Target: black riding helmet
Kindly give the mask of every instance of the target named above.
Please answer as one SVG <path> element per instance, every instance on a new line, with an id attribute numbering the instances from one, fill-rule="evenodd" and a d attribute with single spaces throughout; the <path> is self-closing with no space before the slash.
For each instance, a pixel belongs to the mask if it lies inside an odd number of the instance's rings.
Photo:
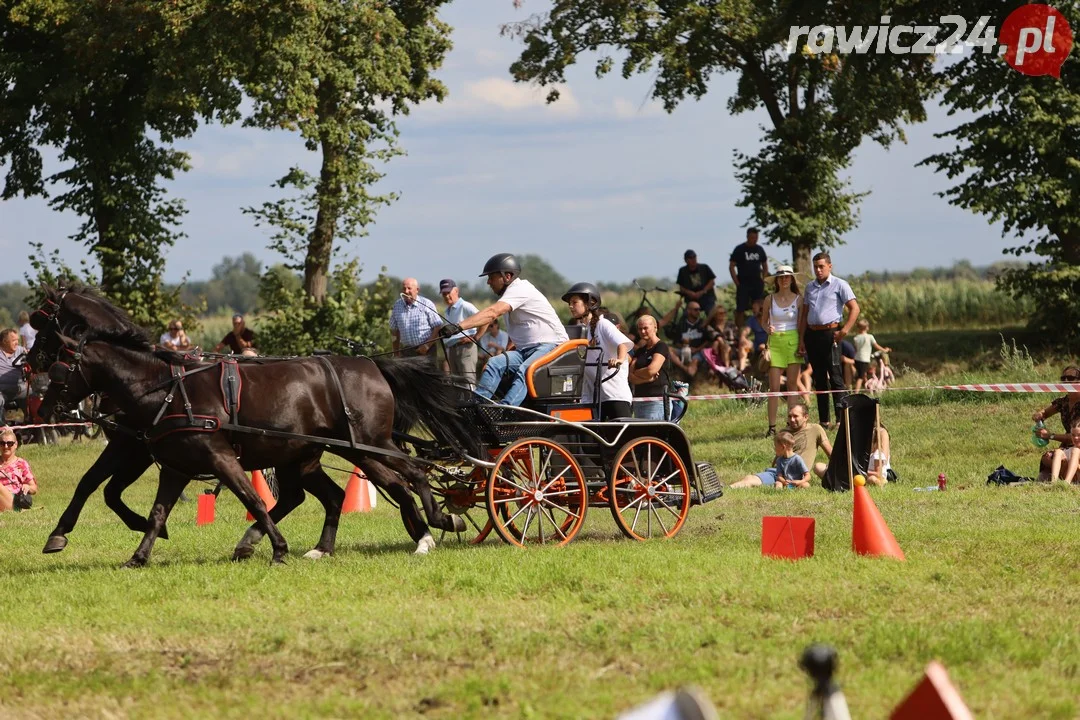
<path id="1" fill-rule="evenodd" d="M 509 273 L 516 277 L 521 274 L 521 267 L 514 255 L 509 253 L 500 253 L 491 257 L 486 263 L 482 272 L 478 277 L 485 277 L 494 273 Z"/>
<path id="2" fill-rule="evenodd" d="M 601 303 L 601 297 L 599 289 L 593 283 L 583 282 L 578 282 L 571 286 L 566 293 L 563 294 L 562 300 L 567 303 L 573 296 L 578 295 L 586 297 L 588 300 L 587 306 L 590 310 L 598 308 Z"/>

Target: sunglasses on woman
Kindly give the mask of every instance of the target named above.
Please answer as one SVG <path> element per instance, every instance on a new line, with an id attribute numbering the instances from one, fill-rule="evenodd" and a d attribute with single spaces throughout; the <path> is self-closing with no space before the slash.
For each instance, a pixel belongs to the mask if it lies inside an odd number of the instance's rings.
<path id="1" fill-rule="evenodd" d="M 1080 376 L 1072 375 L 1063 375 L 1060 377 L 1060 381 L 1065 382 L 1071 382 L 1080 381 Z"/>
<path id="2" fill-rule="evenodd" d="M 12 447 L 16 446 L 17 442 L 15 441 L 0 441 L 0 446 L 7 447 Z"/>

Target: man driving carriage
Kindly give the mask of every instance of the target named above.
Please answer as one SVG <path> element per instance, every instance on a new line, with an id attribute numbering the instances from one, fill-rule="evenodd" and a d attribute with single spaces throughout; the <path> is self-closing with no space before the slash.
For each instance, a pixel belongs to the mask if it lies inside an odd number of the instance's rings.
<path id="1" fill-rule="evenodd" d="M 521 268 L 516 258 L 510 253 L 500 253 L 490 257 L 479 277 L 487 277 L 487 284 L 499 298 L 493 305 L 463 320 L 459 325 L 447 323 L 431 335 L 433 339 L 437 336 L 449 337 L 462 331 L 487 325 L 503 315 L 507 315 L 507 330 L 512 346 L 505 353 L 489 359 L 480 378 L 476 392 L 489 400 L 495 395 L 505 375 L 509 374 L 514 379 L 500 402 L 507 405 L 521 405 L 527 395 L 526 372 L 531 365 L 560 344 L 568 341 L 568 336 L 559 317 L 544 295 L 530 282 L 520 277 Z"/>

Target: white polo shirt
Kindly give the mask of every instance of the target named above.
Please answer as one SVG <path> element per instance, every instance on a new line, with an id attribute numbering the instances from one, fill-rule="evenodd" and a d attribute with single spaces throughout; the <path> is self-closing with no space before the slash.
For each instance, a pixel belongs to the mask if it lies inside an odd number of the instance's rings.
<path id="1" fill-rule="evenodd" d="M 595 363 L 600 362 L 605 363 L 599 370 L 599 377 L 601 381 L 616 371 L 606 366 L 606 360 L 618 357 L 618 349 L 620 345 L 627 344 L 633 345 L 632 341 L 611 322 L 605 318 L 601 318 L 596 325 L 596 346 L 587 348 L 585 373 L 582 384 L 582 403 L 590 403 L 594 401 L 597 378 L 597 368 Z M 600 386 L 600 401 L 624 401 L 629 403 L 633 401 L 632 393 L 628 379 L 630 360 L 620 365 L 616 374 Z M 592 341 L 592 336 L 587 329 L 588 340 Z"/>
<path id="2" fill-rule="evenodd" d="M 568 336 L 561 321 L 546 297 L 529 281 L 516 277 L 506 288 L 499 300 L 510 306 L 511 310 L 507 315 L 507 333 L 517 349 L 521 350 L 540 343 L 562 343 L 568 341 Z"/>

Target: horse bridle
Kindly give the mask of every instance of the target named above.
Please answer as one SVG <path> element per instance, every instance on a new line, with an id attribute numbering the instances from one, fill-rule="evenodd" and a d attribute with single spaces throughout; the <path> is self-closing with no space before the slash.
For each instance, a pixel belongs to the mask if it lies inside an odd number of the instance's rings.
<path id="1" fill-rule="evenodd" d="M 70 361 L 66 362 L 60 357 L 50 365 L 47 373 L 49 380 L 50 388 L 54 385 L 60 389 L 58 398 L 56 402 L 56 411 L 63 412 L 69 409 L 68 403 L 69 381 L 72 373 L 78 373 L 79 378 L 89 387 L 89 383 L 81 366 L 86 339 L 84 336 L 79 342 L 78 346 L 73 350 L 67 347 L 63 347 L 60 352 L 70 354 Z"/>
<path id="2" fill-rule="evenodd" d="M 64 300 L 69 292 L 68 288 L 60 287 L 57 291 L 57 300 L 46 297 L 38 309 L 31 313 L 29 323 L 34 329 L 40 332 L 52 325 L 58 334 L 62 334 L 65 329 L 61 327 L 58 317 Z M 50 360 L 45 355 L 44 344 L 37 350 L 31 350 L 27 357 L 32 370 L 39 371 L 45 367 L 45 362 L 39 363 L 34 359 L 42 357 L 46 360 Z"/>

